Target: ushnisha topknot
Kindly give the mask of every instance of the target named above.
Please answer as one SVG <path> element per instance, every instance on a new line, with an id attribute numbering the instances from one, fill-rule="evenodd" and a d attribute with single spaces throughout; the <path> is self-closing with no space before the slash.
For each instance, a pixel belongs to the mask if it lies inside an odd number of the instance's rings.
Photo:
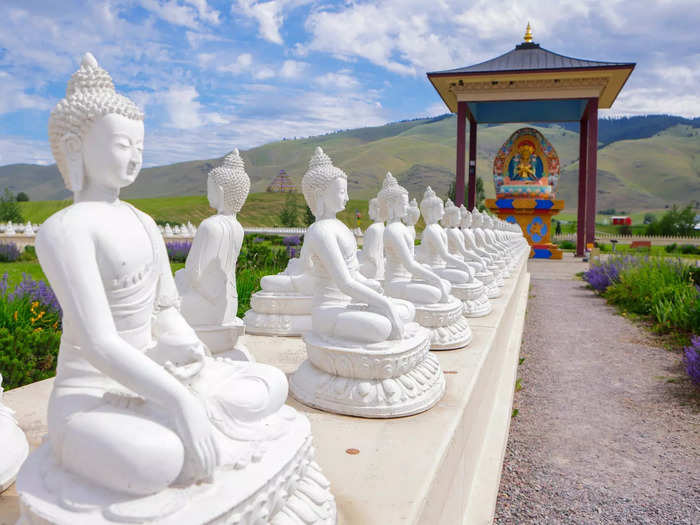
<path id="1" fill-rule="evenodd" d="M 322 147 L 316 147 L 314 154 L 309 162 L 309 167 L 302 179 L 302 191 L 306 201 L 314 216 L 317 216 L 319 211 L 318 206 L 321 196 L 331 182 L 337 178 L 347 179 L 347 175 L 340 169 L 334 166 L 329 156 L 323 152 Z"/>
<path id="2" fill-rule="evenodd" d="M 223 189 L 224 199 L 224 207 L 228 210 L 238 213 L 242 208 L 248 195 L 251 183 L 248 175 L 245 170 L 244 162 L 237 148 L 229 154 L 225 156 L 221 165 L 211 170 L 208 175 L 208 178 Z"/>
<path id="3" fill-rule="evenodd" d="M 61 139 L 68 133 L 74 134 L 82 139 L 91 124 L 100 117 L 112 113 L 120 115 L 132 120 L 144 120 L 144 113 L 129 99 L 116 93 L 113 82 L 108 72 L 101 68 L 92 53 L 87 53 L 83 56 L 80 68 L 72 76 L 68 83 L 65 98 L 58 103 L 51 113 L 49 120 L 48 132 L 52 153 L 66 185 L 69 190 L 76 191 L 81 188 L 73 188 L 69 179 L 67 163 L 60 144 Z"/>
<path id="4" fill-rule="evenodd" d="M 401 199 L 403 195 L 408 195 L 408 191 L 398 183 L 397 179 L 389 172 L 387 172 L 380 191 L 377 196 L 387 218 L 391 219 L 395 217 L 389 217 L 392 213 L 393 206 Z"/>
<path id="5" fill-rule="evenodd" d="M 442 204 L 442 199 L 439 198 L 429 185 L 425 191 L 422 200 L 420 204 L 420 209 L 422 214 L 425 219 L 434 205 L 438 204 Z"/>

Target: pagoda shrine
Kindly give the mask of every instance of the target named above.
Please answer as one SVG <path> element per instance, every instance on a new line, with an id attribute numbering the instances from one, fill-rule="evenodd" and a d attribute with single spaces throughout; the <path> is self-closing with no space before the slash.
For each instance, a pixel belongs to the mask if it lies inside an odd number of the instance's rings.
<path id="1" fill-rule="evenodd" d="M 293 183 L 284 169 L 282 169 L 272 182 L 268 186 L 266 190 L 267 192 L 271 192 L 290 193 L 296 191 L 296 187 L 294 183 Z"/>
<path id="2" fill-rule="evenodd" d="M 523 41 L 510 51 L 500 56 L 475 65 L 454 69 L 427 73 L 428 78 L 451 112 L 457 114 L 456 195 L 456 205 L 463 204 L 465 189 L 466 123 L 469 119 L 469 143 L 467 209 L 474 209 L 476 196 L 477 125 L 483 123 L 580 122 L 580 134 L 578 193 L 578 218 L 576 254 L 582 256 L 587 243 L 593 243 L 595 230 L 598 124 L 598 109 L 611 107 L 636 65 L 630 62 L 604 62 L 569 57 L 544 49 L 534 41 L 529 23 Z"/>

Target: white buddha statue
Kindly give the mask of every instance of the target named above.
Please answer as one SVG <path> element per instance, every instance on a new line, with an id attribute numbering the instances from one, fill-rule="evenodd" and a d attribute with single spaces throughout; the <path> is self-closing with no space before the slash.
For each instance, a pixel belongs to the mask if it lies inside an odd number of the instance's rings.
<path id="1" fill-rule="evenodd" d="M 431 330 L 431 350 L 444 350 L 460 348 L 470 344 L 472 336 L 471 330 L 462 313 L 464 306 L 460 300 L 450 294 L 451 284 L 415 260 L 413 236 L 408 227 L 400 221 L 409 211 L 408 191 L 400 185 L 391 173 L 387 173 L 382 189 L 377 196 L 387 218 L 387 225 L 383 236 L 386 259 L 384 290 L 388 296 L 409 301 L 414 305 L 416 312 L 416 321 Z"/>
<path id="2" fill-rule="evenodd" d="M 476 279 L 482 282 L 486 289 L 486 294 L 489 299 L 498 298 L 502 293 L 498 286 L 494 284 L 495 277 L 493 273 L 489 271 L 485 264 L 477 254 L 467 248 L 464 237 L 459 227 L 462 220 L 460 211 L 449 198 L 445 205 L 445 212 L 443 217 L 440 221 L 445 230 L 448 243 L 448 251 L 457 258 L 462 260 L 471 268 Z"/>
<path id="3" fill-rule="evenodd" d="M 0 455 L 0 493 L 8 488 L 13 482 L 22 464 L 28 455 L 29 447 L 27 440 L 24 433 L 19 427 L 13 415 L 14 411 L 2 404 L 2 375 L 0 375 L 0 442 L 1 446 Z"/>
<path id="4" fill-rule="evenodd" d="M 444 378 L 437 359 L 429 352 L 430 332 L 413 321 L 414 309 L 410 302 L 387 298 L 378 283 L 363 276 L 359 269 L 355 237 L 345 224 L 336 218 L 336 214 L 344 209 L 348 200 L 346 176 L 321 149 L 317 148 L 302 181 L 303 195 L 316 220 L 305 234 L 304 249 L 311 262 L 316 284 L 314 288 L 311 331 L 304 334 L 308 358 L 290 377 L 290 393 L 302 403 L 327 411 L 365 417 L 393 417 L 412 414 L 428 409 L 440 399 L 444 392 Z"/>
<path id="5" fill-rule="evenodd" d="M 476 207 L 471 211 L 472 217 L 472 229 L 477 246 L 491 254 L 495 263 L 501 272 L 501 277 L 505 279 L 510 278 L 510 273 L 505 254 L 501 247 L 493 243 L 486 234 L 484 227 L 484 221 L 485 215 L 480 212 Z"/>
<path id="6" fill-rule="evenodd" d="M 486 267 L 488 271 L 492 273 L 494 278 L 490 286 L 497 286 L 499 289 L 504 286 L 504 281 L 501 275 L 502 271 L 496 263 L 493 254 L 486 251 L 479 247 L 472 229 L 472 215 L 463 204 L 460 207 L 461 222 L 460 223 L 462 235 L 463 235 L 465 248 L 480 258 L 480 259 Z"/>
<path id="7" fill-rule="evenodd" d="M 33 236 L 34 234 L 34 230 L 31 221 L 27 221 L 27 222 L 24 227 L 24 234 L 28 236 Z"/>
<path id="8" fill-rule="evenodd" d="M 5 234 L 8 235 L 14 235 L 16 234 L 15 227 L 12 221 L 8 221 L 8 222 L 5 229 Z"/>
<path id="9" fill-rule="evenodd" d="M 300 336 L 311 329 L 311 318 L 312 298 L 314 291 L 314 280 L 311 270 L 311 263 L 302 245 L 300 257 L 290 259 L 285 270 L 277 275 L 264 276 L 261 280 L 261 290 L 253 294 L 250 301 L 251 307 L 244 315 L 246 330 L 249 334 L 284 336 Z"/>
<path id="10" fill-rule="evenodd" d="M 379 281 L 384 280 L 384 268 L 385 264 L 383 248 L 383 234 L 385 226 L 384 221 L 386 220 L 380 207 L 377 198 L 373 198 L 369 200 L 368 213 L 373 222 L 364 233 L 363 242 L 363 247 L 358 253 L 358 257 L 360 264 L 360 271 L 365 277 Z"/>
<path id="11" fill-rule="evenodd" d="M 446 232 L 439 223 L 444 214 L 444 207 L 443 202 L 430 187 L 428 187 L 421 202 L 420 207 L 426 226 L 423 232 L 420 248 L 420 261 L 427 265 L 441 277 L 446 279 L 452 283 L 452 294 L 463 301 L 465 305 L 464 314 L 468 317 L 481 317 L 491 312 L 492 306 L 486 294 L 486 290 L 483 283 L 474 277 L 472 269 L 462 260 L 449 252 Z"/>
<path id="12" fill-rule="evenodd" d="M 207 181 L 207 194 L 210 206 L 217 210 L 217 214 L 207 218 L 202 222 L 194 239 L 184 267 L 176 272 L 175 279 L 181 298 L 181 313 L 210 351 L 215 354 L 227 352 L 231 358 L 250 360 L 250 354 L 239 340 L 246 330 L 242 320 L 236 317 L 238 308 L 238 298 L 236 286 L 236 265 L 243 241 L 244 232 L 235 215 L 242 209 L 250 189 L 250 180 L 244 168 L 244 163 L 236 148 L 232 153 L 225 157 L 222 165 L 210 170 Z M 181 231 L 188 232 L 187 226 L 183 224 Z"/>
<path id="13" fill-rule="evenodd" d="M 153 219 L 119 199 L 120 189 L 133 183 L 140 171 L 144 136 L 143 113 L 128 99 L 115 93 L 111 78 L 88 53 L 49 119 L 50 144 L 59 170 L 75 201 L 46 220 L 35 239 L 38 259 L 63 309 L 63 328 L 55 380 L 48 407 L 48 439 L 25 460 L 17 478 L 22 523 L 206 523 L 232 521 L 244 513 L 249 523 L 303 521 L 316 516 L 314 523 L 335 523 L 335 506 L 326 481 L 313 462 L 309 421 L 284 404 L 288 392 L 285 374 L 271 366 L 209 357 L 195 332 L 178 311 L 179 299 L 162 238 Z"/>
<path id="14" fill-rule="evenodd" d="M 172 228 L 169 223 L 166 223 L 165 228 L 164 226 L 164 231 L 163 233 L 164 237 L 170 238 L 174 236 L 174 233 Z"/>
<path id="15" fill-rule="evenodd" d="M 410 202 L 406 216 L 402 218 L 402 222 L 406 225 L 411 236 L 413 242 L 415 242 L 416 236 L 416 231 L 415 226 L 420 218 L 420 210 L 417 203 L 416 198 L 412 198 Z"/>

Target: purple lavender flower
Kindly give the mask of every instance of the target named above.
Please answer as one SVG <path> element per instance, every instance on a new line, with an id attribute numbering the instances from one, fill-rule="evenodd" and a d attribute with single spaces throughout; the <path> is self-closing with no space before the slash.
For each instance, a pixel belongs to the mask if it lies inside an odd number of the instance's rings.
<path id="1" fill-rule="evenodd" d="M 0 244 L 0 262 L 14 262 L 18 260 L 20 256 L 20 251 L 15 243 L 6 243 Z"/>
<path id="2" fill-rule="evenodd" d="M 583 278 L 598 292 L 603 292 L 612 284 L 619 281 L 619 275 L 623 269 L 635 263 L 637 260 L 631 257 L 615 258 L 610 257 L 605 261 L 591 266 L 589 270 L 583 274 Z"/>
<path id="3" fill-rule="evenodd" d="M 31 302 L 37 301 L 47 309 L 52 311 L 58 314 L 60 319 L 62 316 L 62 311 L 58 300 L 50 286 L 42 280 L 34 280 L 29 274 L 23 273 L 23 279 L 7 297 L 8 302 L 12 302 L 17 300 L 26 299 Z M 0 283 L 0 289 L 3 281 L 7 287 L 6 273 Z"/>
<path id="4" fill-rule="evenodd" d="M 700 386 L 700 336 L 693 336 L 691 339 L 691 345 L 684 348 L 684 356 L 683 361 L 687 372 L 693 382 Z"/>
<path id="5" fill-rule="evenodd" d="M 185 262 L 192 245 L 192 241 L 184 240 L 182 241 L 170 241 L 166 243 L 166 247 L 167 251 L 170 261 L 175 262 Z"/>
<path id="6" fill-rule="evenodd" d="M 301 244 L 301 241 L 299 236 L 289 236 L 283 238 L 283 244 L 288 247 L 293 246 L 297 246 Z"/>

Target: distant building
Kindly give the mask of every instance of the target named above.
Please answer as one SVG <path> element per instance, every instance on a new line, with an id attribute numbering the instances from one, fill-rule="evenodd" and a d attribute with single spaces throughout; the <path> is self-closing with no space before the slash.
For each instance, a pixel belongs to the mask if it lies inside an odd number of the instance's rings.
<path id="1" fill-rule="evenodd" d="M 611 216 L 612 224 L 615 225 L 631 225 L 631 217 L 629 216 L 613 216 L 612 218 Z"/>
<path id="2" fill-rule="evenodd" d="M 267 192 L 273 192 L 290 193 L 296 191 L 296 187 L 287 174 L 285 170 L 280 170 L 279 174 L 275 178 L 266 189 Z"/>

